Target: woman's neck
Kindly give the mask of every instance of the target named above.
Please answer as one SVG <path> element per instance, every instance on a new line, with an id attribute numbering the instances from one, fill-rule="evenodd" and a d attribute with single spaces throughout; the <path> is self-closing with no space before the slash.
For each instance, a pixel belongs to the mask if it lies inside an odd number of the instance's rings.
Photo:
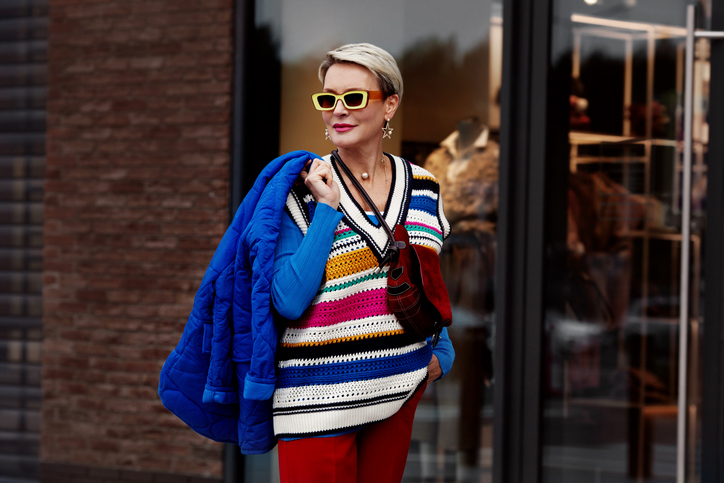
<path id="1" fill-rule="evenodd" d="M 378 170 L 382 171 L 383 167 L 381 161 L 384 155 L 380 144 L 366 149 L 351 149 L 339 148 L 338 153 L 342 159 L 359 181 L 363 178 L 363 173 L 367 173 L 368 179 L 373 179 Z"/>
<path id="2" fill-rule="evenodd" d="M 338 148 L 339 155 L 348 167 L 351 173 L 361 184 L 379 210 L 384 211 L 391 187 L 390 182 L 393 168 L 382 153 L 381 141 L 367 150 Z M 367 211 L 371 210 L 363 196 L 357 190 L 353 190 L 352 195 L 363 208 Z M 351 183 L 343 171 L 342 176 L 346 183 Z"/>

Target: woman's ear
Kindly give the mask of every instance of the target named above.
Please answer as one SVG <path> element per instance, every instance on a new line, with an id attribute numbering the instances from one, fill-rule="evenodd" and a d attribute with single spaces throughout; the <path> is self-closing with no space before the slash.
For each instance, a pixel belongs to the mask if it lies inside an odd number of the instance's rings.
<path id="1" fill-rule="evenodd" d="M 393 94 L 385 99 L 385 119 L 392 119 L 397 109 L 398 109 L 400 100 L 399 95 Z"/>

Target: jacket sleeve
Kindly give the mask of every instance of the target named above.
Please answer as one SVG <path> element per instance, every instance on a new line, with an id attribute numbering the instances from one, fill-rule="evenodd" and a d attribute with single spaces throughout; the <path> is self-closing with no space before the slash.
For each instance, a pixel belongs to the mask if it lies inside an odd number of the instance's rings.
<path id="1" fill-rule="evenodd" d="M 255 400 L 265 400 L 271 398 L 276 386 L 276 380 L 274 364 L 278 337 L 276 328 L 271 311 L 271 300 L 270 293 L 274 245 L 260 240 L 249 248 L 250 260 L 252 264 L 252 274 L 251 281 L 252 285 L 251 302 L 252 315 L 251 324 L 251 351 L 252 355 L 250 369 L 245 377 L 243 395 L 244 399 Z M 272 261 L 265 263 L 266 258 Z"/>
<path id="2" fill-rule="evenodd" d="M 212 320 L 213 334 L 211 339 L 210 356 L 210 364 L 203 396 L 203 402 L 215 402 L 223 404 L 229 404 L 238 402 L 238 390 L 231 356 L 232 330 L 229 323 L 229 313 L 232 301 L 234 266 L 232 262 L 220 275 L 214 285 L 213 322 Z"/>
<path id="3" fill-rule="evenodd" d="M 248 259 L 251 270 L 251 322 L 250 326 L 251 338 L 251 357 L 249 367 L 243 382 L 243 398 L 257 401 L 270 399 L 276 386 L 276 371 L 275 362 L 278 339 L 278 333 L 271 308 L 271 285 L 273 277 L 274 254 L 281 220 L 289 190 L 308 160 L 315 155 L 307 152 L 298 152 L 287 155 L 287 163 L 263 191 L 248 231 L 242 234 L 243 252 Z"/>

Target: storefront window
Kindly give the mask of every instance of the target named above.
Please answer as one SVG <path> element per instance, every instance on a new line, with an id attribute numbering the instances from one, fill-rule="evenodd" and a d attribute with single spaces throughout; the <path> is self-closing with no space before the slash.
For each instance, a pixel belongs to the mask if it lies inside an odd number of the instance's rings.
<path id="1" fill-rule="evenodd" d="M 254 121 L 262 126 L 263 140 L 254 138 L 254 142 L 278 145 L 274 155 L 302 148 L 325 156 L 335 147 L 324 136 L 324 122 L 312 106 L 309 95 L 321 89 L 316 70 L 326 52 L 345 43 L 370 42 L 388 50 L 399 62 L 405 83 L 401 109 L 393 120 L 394 136 L 383 144 L 384 151 L 400 155 L 432 172 L 440 181 L 446 214 L 453 229 L 442 251 L 441 264 L 453 307 L 453 324 L 449 332 L 456 351 L 455 366 L 443 379 L 429 386 L 418 408 L 404 481 L 492 481 L 494 306 L 494 282 L 498 188 L 499 91 L 501 83 L 502 41 L 502 2 L 489 0 L 455 0 L 443 2 L 430 0 L 356 1 L 258 0 L 255 9 L 254 72 L 248 88 L 252 106 L 261 90 L 277 92 L 279 100 L 252 108 Z M 277 481 L 276 453 L 245 458 L 245 481 Z"/>
<path id="2" fill-rule="evenodd" d="M 542 482 L 667 482 L 700 480 L 701 410 L 701 340 L 706 327 L 702 318 L 705 217 L 708 131 L 706 120 L 708 81 L 708 41 L 697 41 L 694 62 L 693 148 L 691 234 L 687 241 L 683 235 L 684 125 L 685 50 L 688 1 L 680 0 L 629 0 L 616 2 L 555 0 L 551 67 L 561 87 L 552 96 L 551 121 L 568 127 L 565 152 L 554 153 L 547 162 L 559 163 L 555 171 L 566 174 L 546 181 L 552 199 L 546 210 L 552 226 L 546 251 L 547 271 L 542 410 Z M 710 4 L 702 1 L 698 8 L 697 28 L 706 27 Z M 685 274 L 690 283 L 688 291 L 682 283 L 682 256 Z M 685 387 L 685 412 L 680 408 L 681 387 Z M 682 244 L 688 244 L 689 255 L 682 255 Z"/>

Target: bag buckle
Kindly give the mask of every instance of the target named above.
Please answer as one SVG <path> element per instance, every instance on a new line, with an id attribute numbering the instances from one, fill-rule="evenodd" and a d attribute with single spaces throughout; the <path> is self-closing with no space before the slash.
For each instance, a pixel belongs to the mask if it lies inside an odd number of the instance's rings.
<path id="1" fill-rule="evenodd" d="M 440 337 L 441 331 L 437 331 L 432 337 L 432 345 L 433 349 L 436 347 L 440 339 Z"/>
<path id="2" fill-rule="evenodd" d="M 385 256 L 380 262 L 379 266 L 375 269 L 375 273 L 381 271 L 383 267 L 387 264 L 396 262 L 399 256 L 399 250 L 405 248 L 405 243 L 400 241 L 396 241 L 395 243 L 391 244 Z"/>

